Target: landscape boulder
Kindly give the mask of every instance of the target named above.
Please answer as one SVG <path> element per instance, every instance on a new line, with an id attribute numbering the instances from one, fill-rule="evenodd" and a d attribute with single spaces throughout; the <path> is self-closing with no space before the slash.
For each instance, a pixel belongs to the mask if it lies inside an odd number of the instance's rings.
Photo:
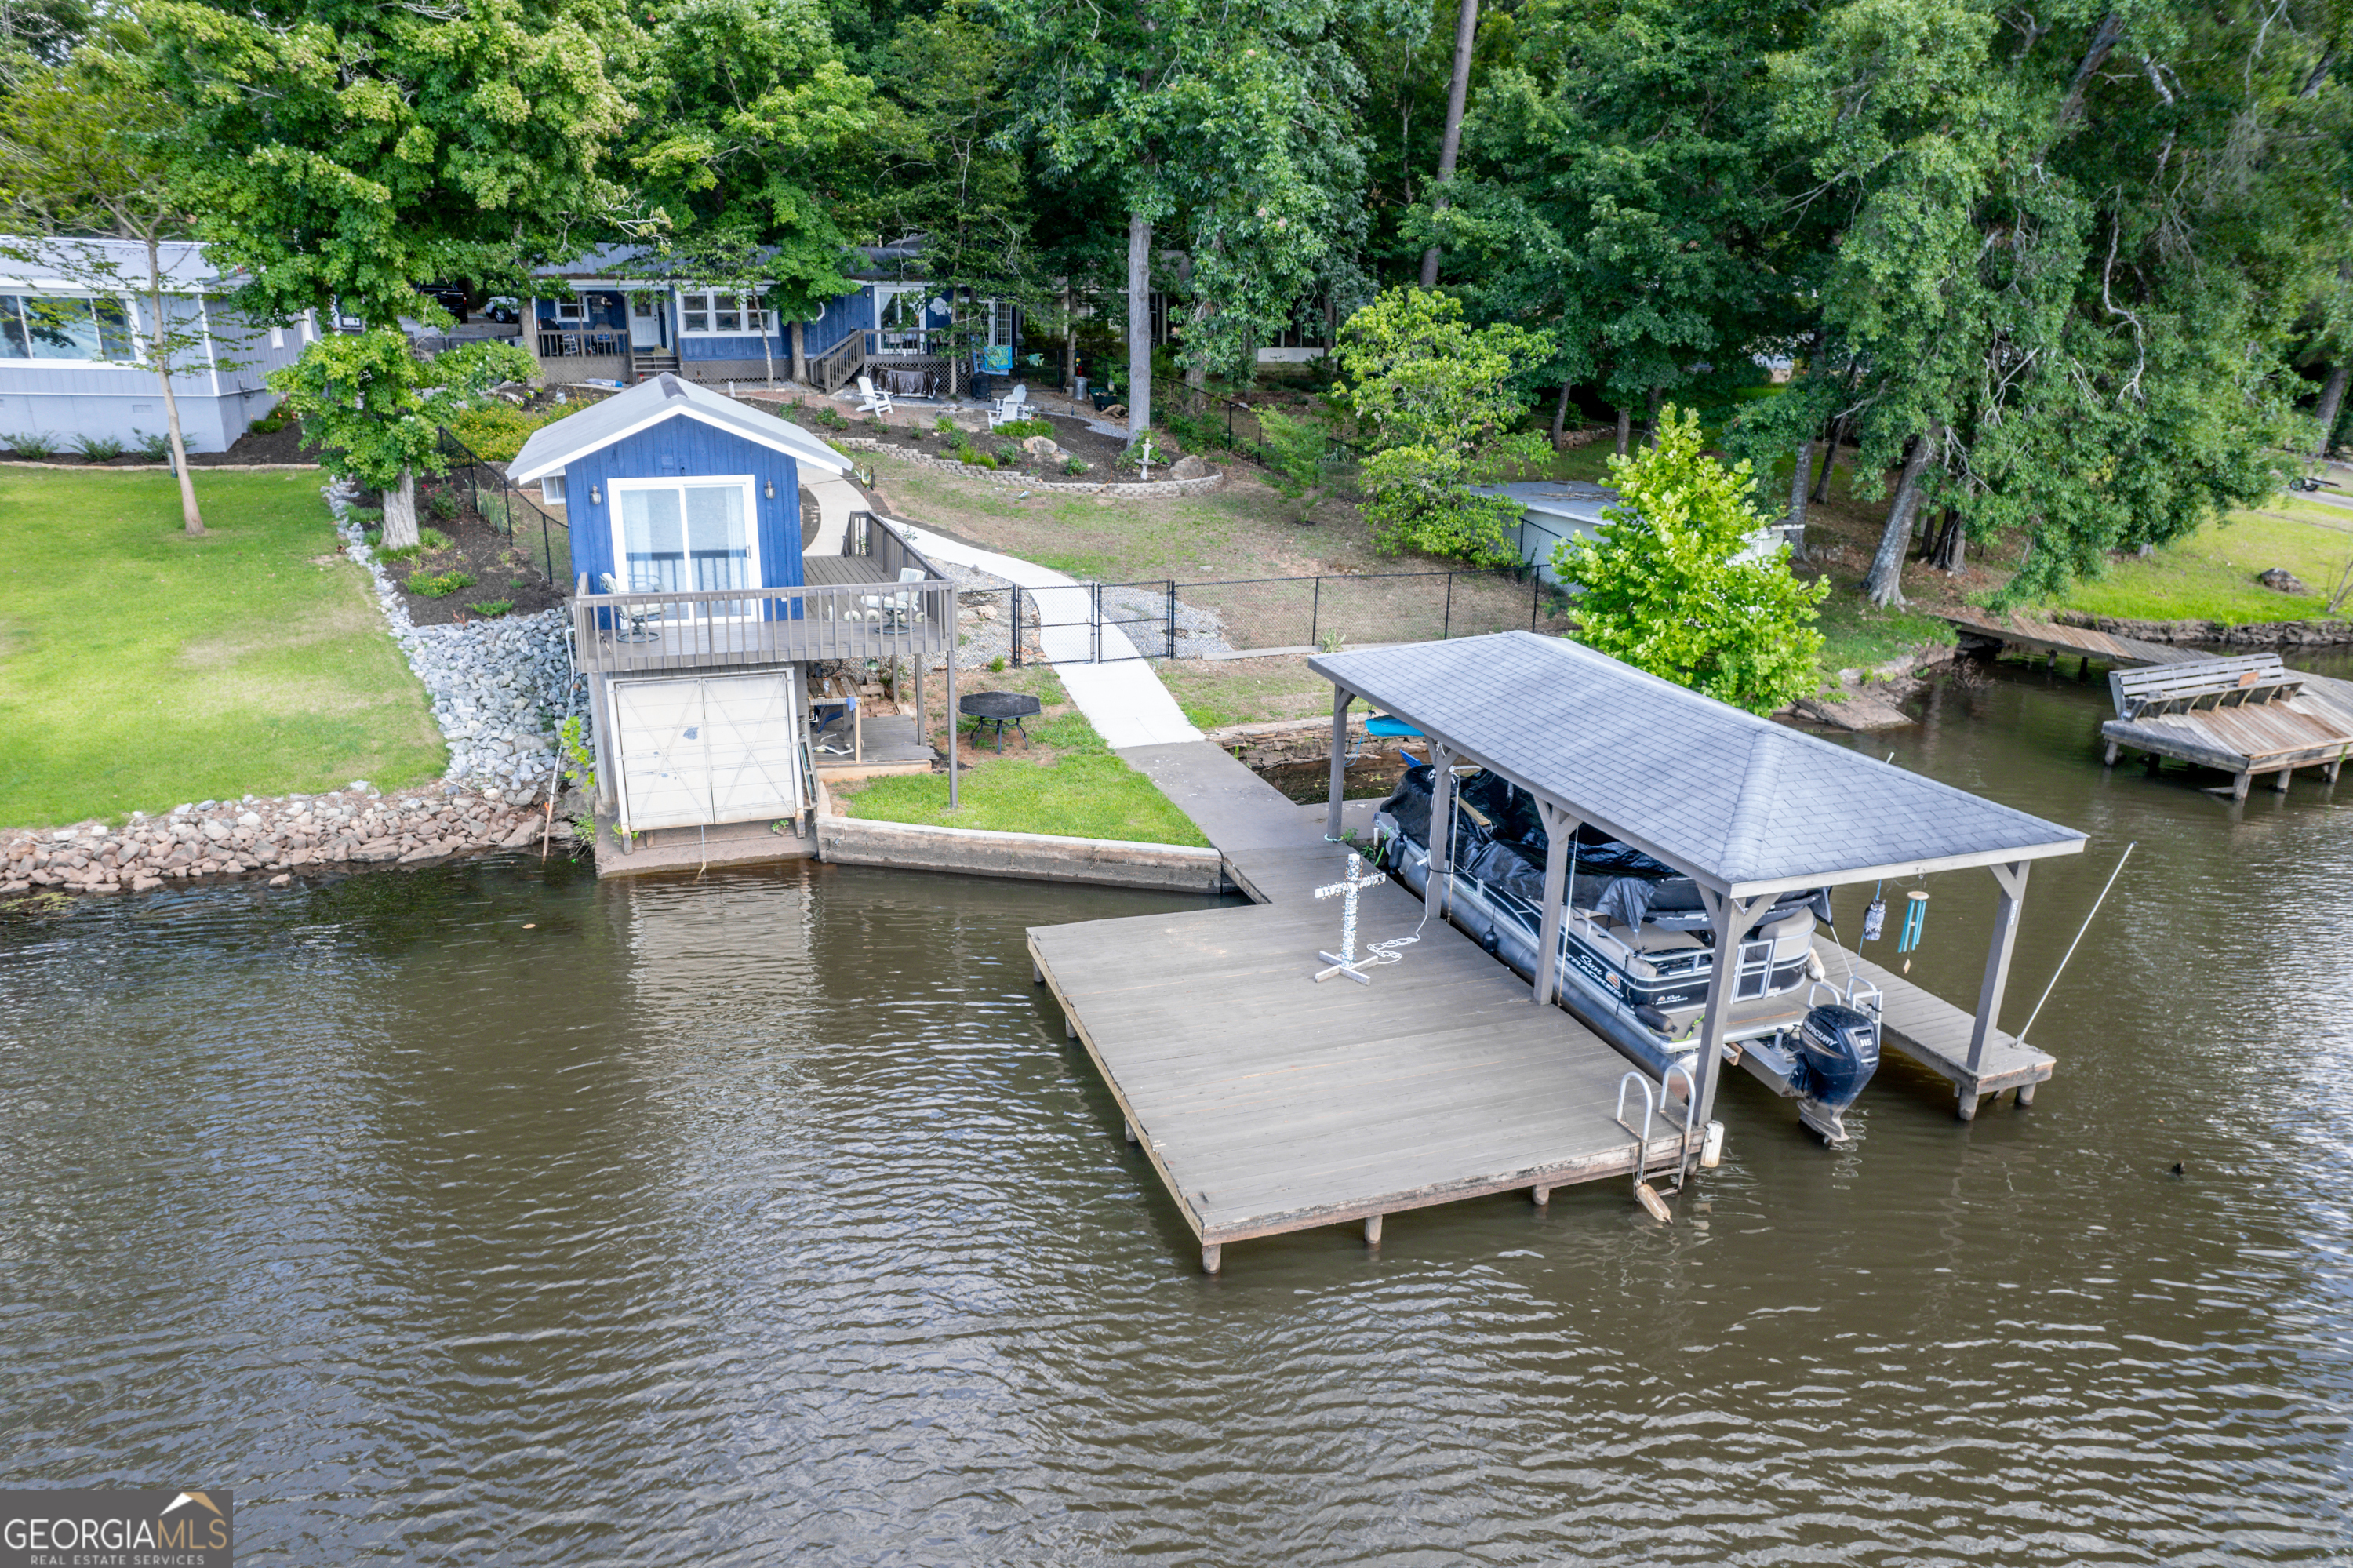
<path id="1" fill-rule="evenodd" d="M 1213 471 L 1199 456 L 1188 454 L 1178 459 L 1170 470 L 1170 477 L 1181 481 L 1206 477 Z"/>
<path id="2" fill-rule="evenodd" d="M 2274 567 L 2261 573 L 2256 579 L 2265 588 L 2286 595 L 2307 595 L 2313 590 L 2286 568 Z"/>

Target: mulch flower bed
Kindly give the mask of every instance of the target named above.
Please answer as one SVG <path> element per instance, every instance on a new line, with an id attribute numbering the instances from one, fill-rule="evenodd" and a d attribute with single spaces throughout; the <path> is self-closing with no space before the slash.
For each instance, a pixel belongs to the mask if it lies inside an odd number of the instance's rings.
<path id="1" fill-rule="evenodd" d="M 429 531 L 449 540 L 446 547 L 428 549 L 414 559 L 385 563 L 386 573 L 396 585 L 413 622 L 418 625 L 448 624 L 488 618 L 488 612 L 473 607 L 512 601 L 504 614 L 525 615 L 562 605 L 565 599 L 544 576 L 536 523 L 522 524 L 512 539 L 469 512 L 445 521 L 431 516 L 431 498 L 441 487 L 428 481 L 418 487 L 420 534 Z M 444 594 L 425 594 L 410 585 L 416 577 L 445 577 L 452 572 L 471 578 L 470 584 Z M 565 546 L 560 539 L 555 546 L 561 561 Z M 380 497 L 368 497 L 368 505 L 380 505 Z"/>
<path id="2" fill-rule="evenodd" d="M 249 430 L 226 451 L 189 453 L 190 468 L 277 463 L 317 463 L 319 449 L 305 442 L 300 422 L 290 420 L 283 429 L 273 431 Z M 165 463 L 133 451 L 100 462 L 62 447 L 37 460 L 28 460 L 28 454 L 6 450 L 5 457 L 70 466 L 162 469 Z"/>
<path id="3" fill-rule="evenodd" d="M 959 429 L 943 434 L 933 427 L 934 415 L 920 424 L 889 423 L 878 430 L 871 421 L 853 421 L 829 433 L 878 439 L 887 448 L 955 461 L 962 443 L 996 459 L 998 471 L 1016 471 L 1045 481 L 1135 479 L 1136 467 L 1123 461 L 1128 444 L 1124 437 L 1108 436 L 1088 429 L 1084 421 L 1071 416 L 1035 414 L 1032 418 L 1046 418 L 1053 427 L 1052 440 L 1068 455 L 1077 457 L 1091 465 L 1083 474 L 1066 473 L 1062 460 L 1046 460 L 1020 448 L 1021 438 L 992 430 Z M 1161 469 L 1184 455 L 1172 442 L 1164 447 L 1155 437 L 1154 467 L 1155 477 L 1166 477 Z M 902 416 L 917 411 L 913 405 L 902 410 Z M 828 432 L 820 423 L 813 427 L 821 434 Z M 1015 450 L 1009 461 L 1005 454 L 1008 448 Z"/>

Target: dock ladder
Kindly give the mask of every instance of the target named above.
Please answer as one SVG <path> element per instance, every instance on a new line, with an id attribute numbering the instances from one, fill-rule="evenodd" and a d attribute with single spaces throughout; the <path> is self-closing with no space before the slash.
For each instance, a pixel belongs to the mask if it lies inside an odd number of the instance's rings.
<path id="1" fill-rule="evenodd" d="M 1672 1219 L 1662 1199 L 1679 1194 L 1690 1171 L 1696 1107 L 1698 1098 L 1695 1078 L 1688 1067 L 1677 1063 L 1670 1067 L 1654 1096 L 1649 1076 L 1633 1069 L 1621 1075 L 1614 1119 L 1633 1138 L 1632 1184 L 1634 1196 L 1653 1217 L 1666 1224 Z M 1666 1119 L 1681 1132 L 1673 1164 L 1673 1182 L 1661 1190 L 1651 1185 L 1650 1142 L 1654 1115 Z M 1626 1119 L 1628 1085 L 1641 1088 L 1643 1119 L 1639 1130 Z M 1686 1097 L 1679 1118 L 1672 1115 L 1672 1102 L 1665 1092 L 1679 1074 L 1686 1084 Z"/>

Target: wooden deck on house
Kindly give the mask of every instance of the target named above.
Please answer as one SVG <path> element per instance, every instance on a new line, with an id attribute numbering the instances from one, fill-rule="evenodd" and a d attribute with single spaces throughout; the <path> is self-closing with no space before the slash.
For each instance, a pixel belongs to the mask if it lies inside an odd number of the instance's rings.
<path id="1" fill-rule="evenodd" d="M 1198 742 L 1124 752 L 1198 821 L 1261 905 L 1031 928 L 1028 939 L 1034 965 L 1109 1087 L 1127 1125 L 1202 1245 L 1204 1267 L 1215 1272 L 1225 1243 L 1358 1221 L 1377 1244 L 1383 1214 L 1523 1189 L 1543 1202 L 1553 1187 L 1635 1173 L 1635 1139 L 1613 1118 L 1618 1086 L 1632 1065 L 1560 1009 L 1535 1005 L 1530 986 L 1449 925 L 1430 923 L 1399 963 L 1376 969 L 1369 985 L 1313 981 L 1319 950 L 1337 946 L 1340 908 L 1312 891 L 1345 873 L 1347 850 L 1325 842 L 1295 805 L 1213 745 Z M 1422 902 L 1391 883 L 1362 895 L 1359 944 L 1409 935 L 1421 920 Z M 1645 1168 L 1661 1174 L 1698 1152 L 1699 1141 L 1662 1114 L 1644 1154 Z M 1639 1127 L 1641 1093 L 1632 1090 L 1630 1115 Z"/>

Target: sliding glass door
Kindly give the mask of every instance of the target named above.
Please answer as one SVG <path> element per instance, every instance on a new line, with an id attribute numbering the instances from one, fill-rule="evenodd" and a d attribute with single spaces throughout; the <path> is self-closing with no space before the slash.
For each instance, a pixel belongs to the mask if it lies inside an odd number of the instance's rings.
<path id="1" fill-rule="evenodd" d="M 754 588 L 761 583 L 751 476 L 613 482 L 616 552 L 626 589 L 637 592 L 685 592 Z M 758 614 L 754 601 L 742 600 L 672 607 L 666 619 L 751 617 Z"/>

